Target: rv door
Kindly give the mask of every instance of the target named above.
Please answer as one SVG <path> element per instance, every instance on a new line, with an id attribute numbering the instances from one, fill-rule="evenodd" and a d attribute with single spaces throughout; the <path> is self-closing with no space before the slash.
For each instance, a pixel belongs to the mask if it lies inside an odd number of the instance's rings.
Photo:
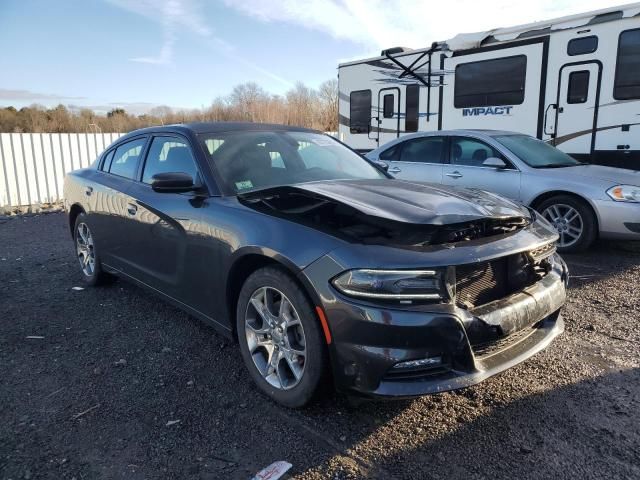
<path id="1" fill-rule="evenodd" d="M 396 87 L 391 88 L 385 88 L 380 90 L 378 96 L 378 109 L 377 126 L 378 138 L 377 136 L 378 145 L 380 146 L 391 140 L 398 138 L 400 127 L 400 89 Z"/>
<path id="2" fill-rule="evenodd" d="M 556 118 L 556 137 L 553 143 L 564 151 L 571 154 L 590 154 L 595 137 L 595 123 L 598 108 L 597 101 L 599 89 L 601 70 L 601 63 L 591 62 L 582 62 L 563 66 L 560 71 Z"/>

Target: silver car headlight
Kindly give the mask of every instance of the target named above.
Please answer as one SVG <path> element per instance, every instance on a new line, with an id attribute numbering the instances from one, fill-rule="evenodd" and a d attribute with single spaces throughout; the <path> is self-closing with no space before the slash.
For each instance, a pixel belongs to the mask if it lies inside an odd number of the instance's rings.
<path id="1" fill-rule="evenodd" d="M 614 201 L 631 202 L 640 202 L 640 187 L 631 185 L 619 185 L 611 188 L 606 192 L 608 196 L 612 198 Z"/>
<path id="2" fill-rule="evenodd" d="M 388 270 L 366 269 L 355 269 L 343 272 L 332 280 L 333 286 L 345 295 L 362 298 L 381 300 L 419 301 L 436 300 L 442 299 L 443 276 L 441 271 L 428 269 L 422 270 Z"/>

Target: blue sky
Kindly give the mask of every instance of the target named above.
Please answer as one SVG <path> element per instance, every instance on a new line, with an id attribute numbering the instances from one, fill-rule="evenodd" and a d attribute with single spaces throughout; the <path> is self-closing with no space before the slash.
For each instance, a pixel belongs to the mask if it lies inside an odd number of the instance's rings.
<path id="1" fill-rule="evenodd" d="M 339 61 L 378 54 L 381 48 L 397 45 L 419 48 L 464 32 L 518 24 L 616 5 L 610 0 L 540 0 L 536 2 L 507 0 L 450 0 L 444 3 L 415 0 L 58 0 L 0 0 L 0 45 L 4 46 L 0 62 L 0 106 L 13 105 L 19 107 L 36 103 L 48 106 L 60 103 L 93 107 L 102 111 L 118 105 L 139 113 L 155 105 L 167 105 L 178 108 L 198 108 L 209 105 L 214 98 L 228 94 L 236 84 L 253 80 L 271 93 L 282 94 L 298 80 L 314 88 L 326 79 L 335 78 Z"/>

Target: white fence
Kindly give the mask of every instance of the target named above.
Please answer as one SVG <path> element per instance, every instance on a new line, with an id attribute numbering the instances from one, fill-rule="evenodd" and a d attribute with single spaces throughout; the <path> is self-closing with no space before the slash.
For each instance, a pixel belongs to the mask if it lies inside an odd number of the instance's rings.
<path id="1" fill-rule="evenodd" d="M 62 200 L 62 191 L 64 175 L 71 170 L 89 166 L 106 147 L 123 134 L 117 133 L 91 134 L 0 133 L 0 207 L 13 207 L 52 203 Z"/>

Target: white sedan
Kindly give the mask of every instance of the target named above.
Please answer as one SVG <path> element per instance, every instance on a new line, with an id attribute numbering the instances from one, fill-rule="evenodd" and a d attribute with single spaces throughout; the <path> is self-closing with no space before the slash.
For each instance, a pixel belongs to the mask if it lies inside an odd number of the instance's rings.
<path id="1" fill-rule="evenodd" d="M 396 139 L 366 154 L 367 159 L 385 164 L 389 173 L 400 179 L 433 182 L 447 185 L 481 189 L 497 193 L 534 208 L 555 226 L 561 236 L 557 246 L 562 252 L 579 251 L 588 248 L 597 237 L 615 239 L 640 239 L 640 171 L 581 163 L 563 152 L 537 139 L 520 133 L 481 130 L 456 130 L 418 133 Z"/>

